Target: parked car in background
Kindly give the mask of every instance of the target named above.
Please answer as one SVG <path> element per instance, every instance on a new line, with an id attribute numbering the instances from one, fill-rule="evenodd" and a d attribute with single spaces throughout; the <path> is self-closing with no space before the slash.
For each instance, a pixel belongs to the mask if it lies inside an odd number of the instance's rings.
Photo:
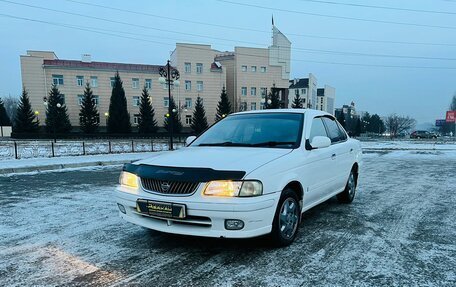
<path id="1" fill-rule="evenodd" d="M 428 131 L 418 130 L 416 131 L 415 131 L 410 134 L 410 138 L 415 139 L 435 139 L 439 136 L 436 134 Z"/>
<path id="2" fill-rule="evenodd" d="M 116 195 L 120 216 L 127 221 L 147 228 L 170 233 L 211 237 L 246 238 L 269 234 L 276 245 L 282 246 L 290 244 L 296 237 L 302 213 L 334 196 L 342 203 L 351 203 L 354 198 L 360 170 L 362 153 L 359 141 L 349 138 L 346 132 L 333 116 L 325 112 L 307 109 L 283 109 L 242 112 L 230 115 L 214 125 L 197 138 L 191 137 L 186 140 L 187 147 L 133 163 L 124 165 Z"/>

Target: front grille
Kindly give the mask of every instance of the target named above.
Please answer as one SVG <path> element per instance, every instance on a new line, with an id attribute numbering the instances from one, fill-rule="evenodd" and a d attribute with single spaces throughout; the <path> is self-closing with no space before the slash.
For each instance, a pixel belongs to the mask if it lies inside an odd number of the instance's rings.
<path id="1" fill-rule="evenodd" d="M 147 191 L 155 192 L 164 194 L 179 195 L 185 195 L 192 194 L 197 188 L 199 184 L 198 182 L 187 182 L 169 181 L 159 180 L 155 179 L 141 178 L 141 182 L 144 189 Z"/>

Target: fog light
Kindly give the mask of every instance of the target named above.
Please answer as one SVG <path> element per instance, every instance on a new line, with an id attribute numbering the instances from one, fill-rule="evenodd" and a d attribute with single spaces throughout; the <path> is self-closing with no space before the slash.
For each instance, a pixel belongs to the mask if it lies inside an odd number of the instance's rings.
<path id="1" fill-rule="evenodd" d="M 118 207 L 121 213 L 122 212 L 124 214 L 126 214 L 126 210 L 124 206 L 121 204 L 117 203 Z"/>
<path id="2" fill-rule="evenodd" d="M 225 222 L 225 229 L 230 230 L 239 230 L 243 228 L 244 226 L 244 222 L 242 220 L 232 219 L 226 219 Z"/>

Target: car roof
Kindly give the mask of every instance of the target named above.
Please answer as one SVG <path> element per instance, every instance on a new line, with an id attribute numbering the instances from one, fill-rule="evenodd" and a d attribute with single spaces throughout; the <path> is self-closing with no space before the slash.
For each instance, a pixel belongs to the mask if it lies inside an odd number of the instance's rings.
<path id="1" fill-rule="evenodd" d="M 262 110 L 255 110 L 249 111 L 237 112 L 230 115 L 251 114 L 272 113 L 290 113 L 307 114 L 311 116 L 311 117 L 320 116 L 330 116 L 334 119 L 334 116 L 326 112 L 318 110 L 310 109 L 266 109 Z"/>

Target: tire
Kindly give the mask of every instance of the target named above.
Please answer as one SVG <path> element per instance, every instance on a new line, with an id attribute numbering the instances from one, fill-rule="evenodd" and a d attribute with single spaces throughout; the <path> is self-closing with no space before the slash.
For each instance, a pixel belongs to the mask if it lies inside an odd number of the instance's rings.
<path id="1" fill-rule="evenodd" d="M 298 197 L 296 193 L 291 189 L 285 189 L 282 193 L 276 210 L 273 222 L 272 230 L 270 235 L 272 240 L 273 245 L 277 247 L 282 247 L 290 245 L 294 240 L 298 232 L 299 225 L 301 217 L 301 210 Z"/>
<path id="2" fill-rule="evenodd" d="M 355 196 L 357 183 L 356 175 L 353 170 L 351 170 L 345 189 L 340 193 L 337 196 L 338 201 L 341 203 L 349 204 L 353 201 Z"/>

